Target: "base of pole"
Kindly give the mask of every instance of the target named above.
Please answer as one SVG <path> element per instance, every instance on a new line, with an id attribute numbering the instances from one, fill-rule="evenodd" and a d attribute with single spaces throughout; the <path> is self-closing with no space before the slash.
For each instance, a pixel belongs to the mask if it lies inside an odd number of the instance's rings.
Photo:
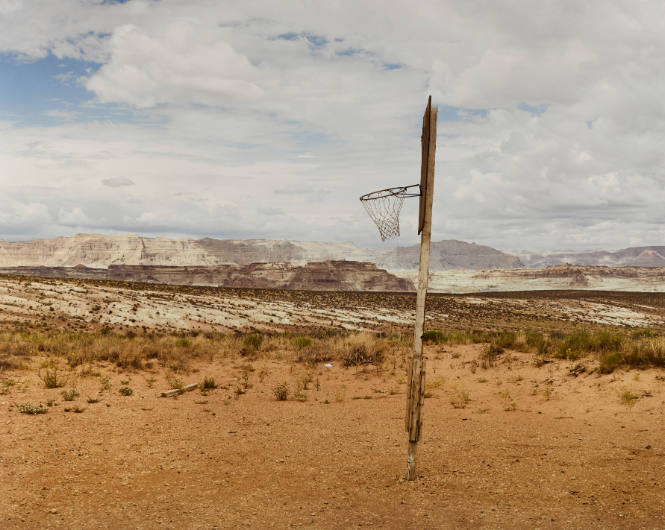
<path id="1" fill-rule="evenodd" d="M 407 480 L 411 481 L 416 479 L 416 464 L 417 442 L 409 442 L 407 462 Z"/>

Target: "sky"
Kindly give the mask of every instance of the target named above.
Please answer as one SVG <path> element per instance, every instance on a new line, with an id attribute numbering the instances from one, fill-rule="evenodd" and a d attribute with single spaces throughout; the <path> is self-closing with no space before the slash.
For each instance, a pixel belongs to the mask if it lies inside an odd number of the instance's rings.
<path id="1" fill-rule="evenodd" d="M 357 198 L 365 192 L 419 182 L 421 120 L 428 94 L 439 108 L 432 240 L 460 239 L 508 250 L 592 249 L 665 244 L 665 5 L 662 1 L 580 0 L 422 0 L 416 3 L 390 0 L 240 0 L 0 0 L 0 239 L 13 241 L 88 233 L 136 233 L 147 236 L 287 239 L 353 242 L 360 245 L 388 246 L 416 244 L 417 199 L 406 199 L 401 216 L 402 237 L 383 243 Z"/>

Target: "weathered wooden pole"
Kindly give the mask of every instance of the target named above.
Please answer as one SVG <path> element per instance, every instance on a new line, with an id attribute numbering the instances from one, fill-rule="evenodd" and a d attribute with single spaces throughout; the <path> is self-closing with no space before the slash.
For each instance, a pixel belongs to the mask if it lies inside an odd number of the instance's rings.
<path id="1" fill-rule="evenodd" d="M 423 120 L 423 130 L 421 140 L 422 153 L 421 164 L 421 193 L 419 217 L 419 233 L 421 237 L 416 306 L 416 314 L 413 355 L 409 375 L 407 398 L 406 429 L 409 435 L 409 442 L 407 462 L 407 480 L 414 480 L 416 476 L 416 460 L 417 448 L 421 433 L 425 385 L 425 362 L 423 356 L 423 339 L 426 297 L 429 275 L 431 232 L 431 221 L 433 197 L 437 116 L 437 107 L 432 108 L 430 95 Z"/>

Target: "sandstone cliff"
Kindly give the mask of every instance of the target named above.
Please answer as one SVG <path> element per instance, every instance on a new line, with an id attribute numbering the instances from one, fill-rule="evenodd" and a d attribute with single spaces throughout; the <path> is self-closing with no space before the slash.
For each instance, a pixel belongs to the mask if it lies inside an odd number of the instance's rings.
<path id="1" fill-rule="evenodd" d="M 108 267 L 108 277 L 112 280 L 151 282 L 185 285 L 207 285 L 224 287 L 247 288 L 347 291 L 414 291 L 413 283 L 406 279 L 398 277 L 378 268 L 374 264 L 346 261 L 326 261 L 324 262 L 311 262 L 304 266 L 294 266 L 284 263 L 255 263 L 247 265 L 233 265 L 204 267 L 188 266 L 184 267 L 112 265 Z"/>
<path id="2" fill-rule="evenodd" d="M 406 270 L 418 268 L 419 245 L 381 249 L 366 248 L 347 243 L 260 240 L 237 240 L 149 238 L 131 234 L 113 235 L 109 236 L 80 234 L 72 237 L 20 242 L 0 242 L 0 267 L 34 266 L 71 267 L 80 264 L 95 268 L 107 267 L 111 265 L 173 265 L 177 266 L 246 265 L 253 263 L 286 263 L 302 266 L 309 262 L 346 260 L 375 263 L 378 267 L 390 270 Z M 452 240 L 432 243 L 431 270 L 443 270 L 453 268 L 486 269 L 497 268 L 512 268 L 521 266 L 519 259 L 489 247 Z"/>
<path id="3" fill-rule="evenodd" d="M 45 277 L 74 278 L 161 283 L 179 285 L 219 286 L 223 287 L 332 291 L 414 291 L 414 284 L 409 280 L 393 275 L 371 263 L 365 263 L 346 261 L 309 262 L 306 266 L 295 266 L 283 263 L 256 263 L 247 265 L 189 266 L 131 265 L 111 265 L 106 269 L 95 269 L 82 266 L 70 267 L 24 267 L 0 268 L 0 274 L 8 274 Z"/>
<path id="4" fill-rule="evenodd" d="M 104 280 L 108 279 L 108 270 L 105 268 L 91 268 L 80 265 L 73 267 L 58 267 L 36 266 L 0 267 L 0 274 L 5 275 L 11 275 L 26 276 L 46 278 L 64 278 L 93 279 Z"/>

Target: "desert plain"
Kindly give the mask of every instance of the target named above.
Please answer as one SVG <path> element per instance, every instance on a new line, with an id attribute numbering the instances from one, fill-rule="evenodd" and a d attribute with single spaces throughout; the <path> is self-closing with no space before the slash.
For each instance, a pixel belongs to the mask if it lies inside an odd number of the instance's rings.
<path id="1" fill-rule="evenodd" d="M 654 528 L 665 527 L 665 294 L 580 291 L 550 291 L 429 296 L 428 301 L 426 399 L 416 481 L 405 481 L 407 439 L 404 430 L 406 374 L 410 352 L 415 295 L 408 293 L 344 293 L 210 288 L 3 276 L 0 285 L 0 528 L 352 528 Z"/>

